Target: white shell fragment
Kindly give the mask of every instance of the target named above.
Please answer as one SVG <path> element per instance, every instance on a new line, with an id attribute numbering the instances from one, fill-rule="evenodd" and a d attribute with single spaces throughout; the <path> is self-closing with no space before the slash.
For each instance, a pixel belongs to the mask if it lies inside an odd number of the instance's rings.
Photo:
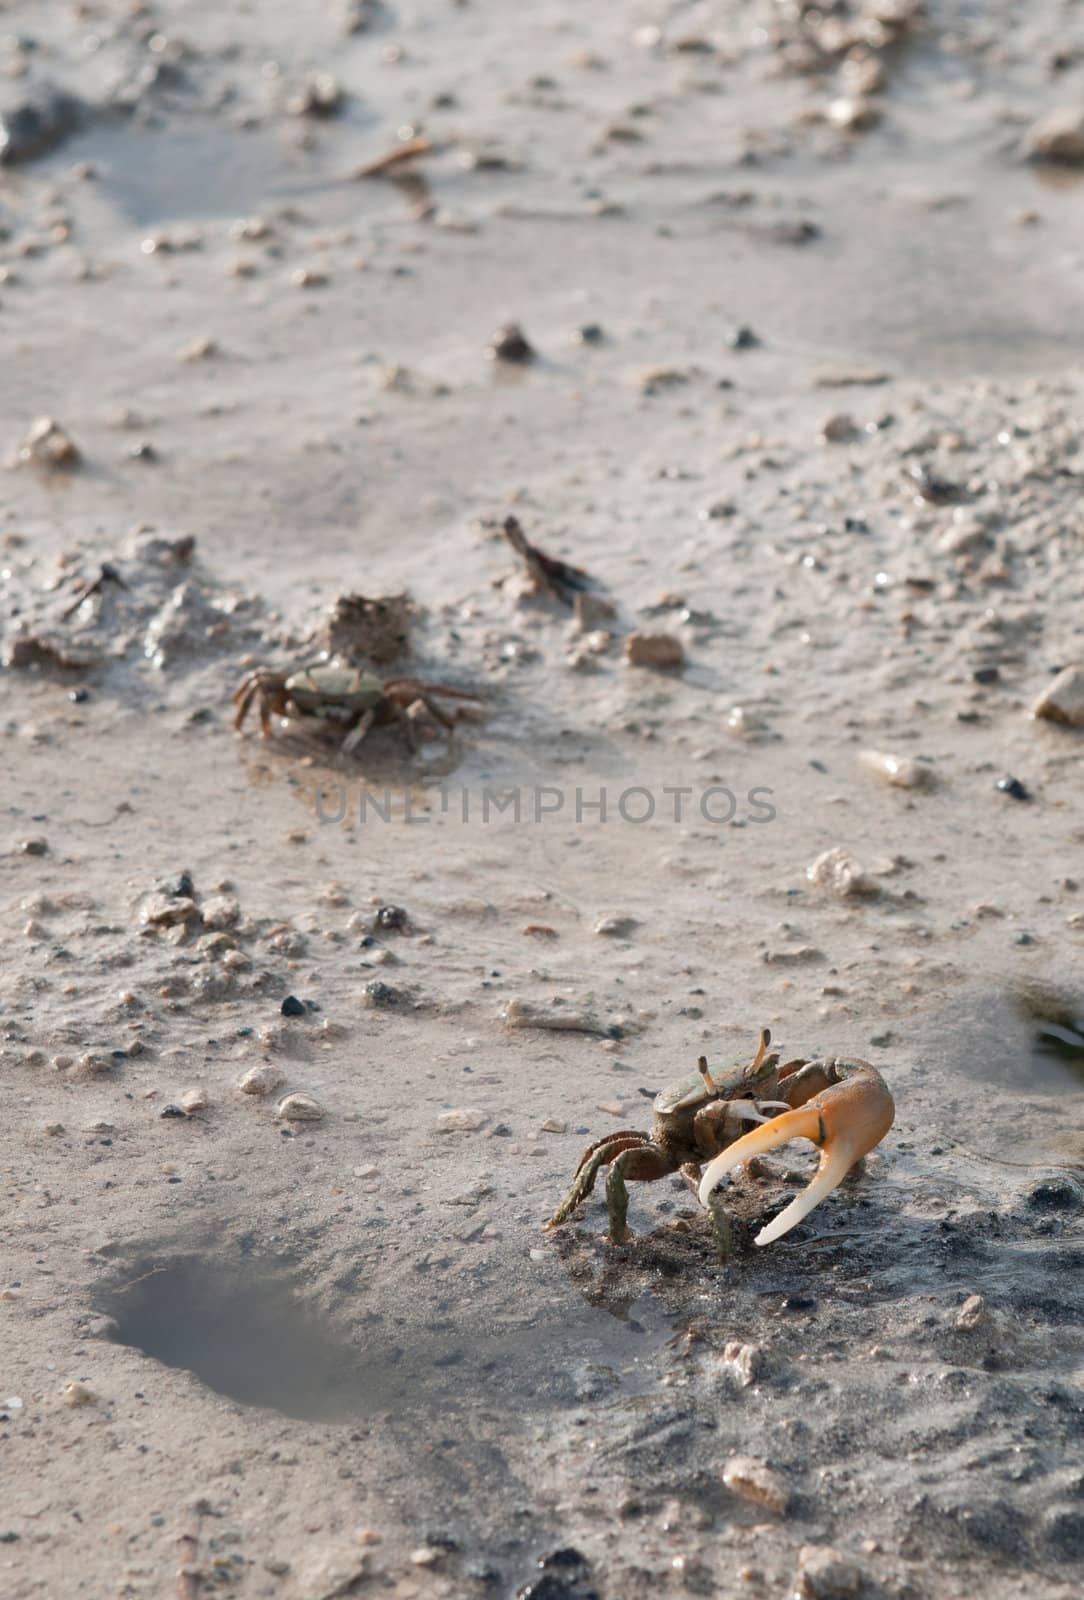
<path id="1" fill-rule="evenodd" d="M 779 1515 L 785 1514 L 789 1500 L 789 1491 L 783 1479 L 764 1462 L 756 1458 L 745 1456 L 736 1456 L 729 1459 L 724 1468 L 723 1481 L 728 1490 L 739 1497 Z"/>
<path id="2" fill-rule="evenodd" d="M 920 789 L 930 785 L 930 773 L 911 757 L 896 756 L 886 752 L 868 749 L 859 752 L 857 759 L 863 770 L 883 784 L 910 790 Z"/>
<path id="3" fill-rule="evenodd" d="M 852 898 L 871 894 L 876 892 L 863 867 L 840 847 L 835 847 L 822 853 L 807 867 L 807 877 L 810 883 L 839 898 Z"/>
<path id="4" fill-rule="evenodd" d="M 312 1097 L 303 1093 L 292 1093 L 283 1098 L 277 1106 L 275 1115 L 279 1119 L 294 1122 L 322 1120 L 326 1114 L 324 1108 Z"/>
<path id="5" fill-rule="evenodd" d="M 241 1092 L 252 1095 L 265 1096 L 274 1092 L 285 1080 L 285 1075 L 280 1068 L 271 1063 L 259 1063 L 248 1070 L 239 1081 L 238 1086 Z"/>
<path id="6" fill-rule="evenodd" d="M 1057 675 L 1033 704 L 1031 713 L 1033 717 L 1047 720 L 1071 726 L 1084 726 L 1084 666 L 1074 664 L 1067 667 Z"/>

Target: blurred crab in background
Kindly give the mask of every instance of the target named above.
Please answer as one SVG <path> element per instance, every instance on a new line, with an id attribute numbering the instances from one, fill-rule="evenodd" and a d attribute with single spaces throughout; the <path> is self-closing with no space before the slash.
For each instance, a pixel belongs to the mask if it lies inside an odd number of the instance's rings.
<path id="1" fill-rule="evenodd" d="M 245 675 L 231 699 L 235 707 L 234 728 L 240 730 L 251 707 L 257 707 L 263 737 L 270 737 L 272 715 L 293 719 L 316 719 L 341 725 L 347 730 L 340 749 L 346 755 L 356 749 L 373 725 L 402 721 L 413 749 L 417 749 L 416 720 L 425 713 L 450 732 L 457 721 L 437 703 L 440 698 L 479 703 L 481 697 L 476 693 L 411 677 L 382 678 L 358 668 L 318 664 L 287 674 L 261 668 Z"/>
<path id="2" fill-rule="evenodd" d="M 817 1171 L 809 1186 L 755 1237 L 757 1246 L 776 1241 L 803 1219 L 886 1134 L 894 1119 L 894 1102 L 879 1072 L 870 1063 L 853 1058 L 797 1059 L 780 1066 L 778 1053 L 769 1053 L 770 1032 L 764 1029 L 752 1060 L 734 1062 L 721 1073 L 710 1071 L 705 1057 L 699 1057 L 698 1072 L 662 1090 L 655 1100 L 653 1131 L 620 1130 L 590 1146 L 581 1159 L 570 1188 L 546 1226 L 561 1226 L 591 1192 L 601 1168 L 608 1167 L 606 1187 L 610 1239 L 618 1244 L 628 1240 L 626 1180 L 651 1182 L 680 1170 L 698 1185 L 699 1200 L 709 1212 L 720 1254 L 729 1256 L 732 1242 L 730 1222 L 717 1191 L 721 1180 L 743 1162 L 798 1137 L 809 1138 L 822 1152 Z"/>

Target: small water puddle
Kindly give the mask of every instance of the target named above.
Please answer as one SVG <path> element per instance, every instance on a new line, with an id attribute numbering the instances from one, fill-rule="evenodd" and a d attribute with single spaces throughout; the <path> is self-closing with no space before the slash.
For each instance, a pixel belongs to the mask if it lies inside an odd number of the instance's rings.
<path id="1" fill-rule="evenodd" d="M 288 1269 L 192 1254 L 137 1264 L 99 1303 L 117 1323 L 115 1339 L 168 1366 L 190 1371 L 213 1390 L 243 1404 L 271 1408 L 291 1418 L 313 1422 L 346 1422 L 382 1411 L 440 1420 L 445 1430 L 451 1413 L 480 1405 L 514 1414 L 651 1391 L 657 1380 L 655 1358 L 673 1334 L 671 1320 L 656 1301 L 644 1295 L 624 1318 L 566 1298 L 503 1323 L 466 1305 L 463 1313 L 407 1323 L 375 1315 L 352 1342 L 300 1296 Z"/>

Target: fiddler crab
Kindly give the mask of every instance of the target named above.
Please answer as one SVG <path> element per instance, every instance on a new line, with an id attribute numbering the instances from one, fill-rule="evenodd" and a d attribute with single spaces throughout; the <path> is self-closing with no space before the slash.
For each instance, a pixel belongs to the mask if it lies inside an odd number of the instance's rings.
<path id="1" fill-rule="evenodd" d="M 373 725 L 403 720 L 413 749 L 417 747 L 415 720 L 424 712 L 449 731 L 455 722 L 436 702 L 438 697 L 477 702 L 481 699 L 476 693 L 411 677 L 381 678 L 364 670 L 316 663 L 288 675 L 262 668 L 247 673 L 231 698 L 236 710 L 233 727 L 240 730 L 251 706 L 257 706 L 263 738 L 270 737 L 272 714 L 287 718 L 311 717 L 341 724 L 348 729 L 340 749 L 344 755 L 354 751 Z"/>
<path id="2" fill-rule="evenodd" d="M 708 1210 L 721 1256 L 731 1254 L 731 1228 L 717 1188 L 723 1178 L 744 1162 L 796 1138 L 809 1138 L 821 1151 L 819 1166 L 809 1186 L 755 1236 L 758 1247 L 779 1239 L 805 1218 L 884 1137 L 894 1120 L 895 1104 L 879 1072 L 868 1062 L 852 1058 L 797 1059 L 780 1066 L 778 1053 L 769 1053 L 770 1032 L 763 1029 L 753 1060 L 737 1061 L 721 1073 L 709 1071 L 705 1056 L 698 1059 L 698 1072 L 661 1091 L 654 1101 L 654 1131 L 619 1130 L 590 1146 L 581 1159 L 571 1187 L 546 1225 L 553 1228 L 565 1222 L 592 1190 L 601 1167 L 608 1167 L 606 1190 L 610 1240 L 616 1244 L 628 1241 L 626 1180 L 651 1182 L 680 1170 L 696 1184 L 700 1203 Z"/>

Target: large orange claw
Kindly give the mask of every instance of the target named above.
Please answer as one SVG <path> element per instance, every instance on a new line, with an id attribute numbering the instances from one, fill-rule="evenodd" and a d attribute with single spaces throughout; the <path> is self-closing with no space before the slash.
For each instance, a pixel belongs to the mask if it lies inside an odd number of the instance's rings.
<path id="1" fill-rule="evenodd" d="M 895 1104 L 879 1072 L 870 1063 L 857 1059 L 835 1058 L 808 1062 L 780 1086 L 789 1103 L 798 1105 L 743 1135 L 709 1163 L 702 1176 L 698 1195 L 703 1206 L 722 1179 L 750 1157 L 767 1152 L 797 1137 L 808 1138 L 822 1150 L 816 1174 L 805 1190 L 756 1236 L 755 1243 L 761 1247 L 785 1235 L 840 1183 L 850 1169 L 884 1137 L 894 1121 Z"/>

